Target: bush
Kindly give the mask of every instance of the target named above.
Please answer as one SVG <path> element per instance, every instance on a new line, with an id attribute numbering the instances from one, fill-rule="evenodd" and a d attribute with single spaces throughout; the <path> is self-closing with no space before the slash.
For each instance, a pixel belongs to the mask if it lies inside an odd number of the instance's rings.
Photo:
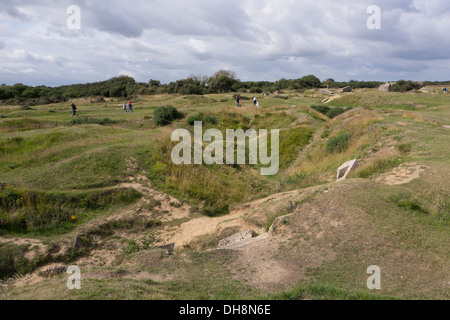
<path id="1" fill-rule="evenodd" d="M 203 115 L 202 113 L 198 113 L 200 114 L 193 115 L 189 117 L 187 121 L 189 125 L 193 126 L 194 125 L 196 121 L 203 121 Z"/>
<path id="2" fill-rule="evenodd" d="M 162 106 L 155 110 L 154 117 L 154 121 L 156 125 L 160 126 L 164 126 L 168 125 L 173 121 L 182 117 L 182 114 L 174 107 L 170 105 L 166 106 Z"/>
<path id="3" fill-rule="evenodd" d="M 348 107 L 344 109 L 345 108 L 337 107 L 335 108 L 331 108 L 326 114 L 326 116 L 332 119 L 352 109 L 352 107 Z"/>
<path id="4" fill-rule="evenodd" d="M 348 134 L 341 134 L 332 138 L 328 141 L 326 150 L 331 153 L 338 152 L 342 152 L 348 148 L 348 144 L 350 139 L 350 135 Z"/>
<path id="5" fill-rule="evenodd" d="M 311 108 L 325 115 L 330 111 L 330 108 L 328 106 L 320 105 L 315 105 L 311 106 Z"/>
<path id="6" fill-rule="evenodd" d="M 415 82 L 409 80 L 407 81 L 403 80 L 399 80 L 396 84 L 392 85 L 391 90 L 393 92 L 405 92 L 413 90 L 417 90 L 421 88 L 421 85 Z"/>
<path id="7" fill-rule="evenodd" d="M 352 109 L 352 107 L 343 108 L 339 107 L 331 108 L 327 106 L 321 105 L 312 105 L 311 108 L 325 115 L 329 118 L 332 119 Z"/>
<path id="8" fill-rule="evenodd" d="M 204 118 L 205 122 L 213 125 L 217 125 L 219 121 L 217 117 L 213 115 L 206 115 Z"/>

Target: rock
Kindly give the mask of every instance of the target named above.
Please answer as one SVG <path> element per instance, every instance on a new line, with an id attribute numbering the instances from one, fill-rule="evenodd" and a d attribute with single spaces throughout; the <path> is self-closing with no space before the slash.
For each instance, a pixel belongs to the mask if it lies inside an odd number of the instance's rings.
<path id="1" fill-rule="evenodd" d="M 172 243 L 167 245 L 161 246 L 160 246 L 157 248 L 164 250 L 166 250 L 166 254 L 169 255 L 171 255 L 173 252 L 175 247 L 175 243 Z"/>
<path id="2" fill-rule="evenodd" d="M 386 92 L 390 92 L 391 90 L 391 85 L 392 87 L 391 83 L 387 83 L 383 85 L 382 84 L 379 88 L 379 91 Z"/>
<path id="3" fill-rule="evenodd" d="M 337 181 L 341 181 L 346 179 L 349 173 L 355 169 L 359 166 L 359 163 L 357 159 L 344 163 L 341 167 L 340 166 L 337 172 Z"/>
<path id="4" fill-rule="evenodd" d="M 334 94 L 333 92 L 327 89 L 319 89 L 319 93 L 323 94 L 327 94 L 330 95 Z"/>
<path id="5" fill-rule="evenodd" d="M 353 90 L 350 86 L 346 86 L 348 87 L 345 87 L 339 90 L 339 93 L 350 92 L 354 91 Z"/>
<path id="6" fill-rule="evenodd" d="M 219 243 L 219 247 L 223 247 L 238 243 L 239 242 L 249 239 L 253 238 L 255 236 L 255 232 L 254 231 L 249 229 L 233 235 L 220 241 Z"/>
<path id="7" fill-rule="evenodd" d="M 77 236 L 74 243 L 73 248 L 73 249 L 75 252 L 80 250 L 80 249 L 84 247 L 84 243 L 82 238 L 79 236 Z"/>

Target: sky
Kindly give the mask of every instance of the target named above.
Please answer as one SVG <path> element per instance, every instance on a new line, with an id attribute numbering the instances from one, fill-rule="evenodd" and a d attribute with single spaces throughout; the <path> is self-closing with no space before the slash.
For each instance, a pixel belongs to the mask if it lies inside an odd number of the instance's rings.
<path id="1" fill-rule="evenodd" d="M 232 70 L 242 81 L 275 81 L 282 78 L 293 79 L 312 74 L 323 80 L 332 78 L 338 81 L 361 80 L 391 81 L 400 79 L 450 81 L 450 1 L 446 0 L 241 0 L 90 0 L 0 0 L 0 83 L 53 86 L 101 81 L 120 75 L 128 75 L 140 82 L 148 82 L 151 78 L 166 83 L 191 76 L 210 76 L 219 70 Z M 379 14 L 368 8 L 375 5 L 380 9 Z M 69 6 L 78 6 L 79 11 L 68 10 Z"/>

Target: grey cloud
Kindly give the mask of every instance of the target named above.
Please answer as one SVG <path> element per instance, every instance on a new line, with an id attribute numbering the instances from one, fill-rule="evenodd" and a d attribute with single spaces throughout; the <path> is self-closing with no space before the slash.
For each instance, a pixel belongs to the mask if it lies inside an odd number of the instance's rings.
<path id="1" fill-rule="evenodd" d="M 299 1 L 243 0 L 158 0 L 98 1 L 76 0 L 43 1 L 21 0 L 0 0 L 1 16 L 6 18 L 2 25 L 10 26 L 19 24 L 19 36 L 9 36 L 7 31 L 2 33 L 3 45 L 32 54 L 21 56 L 6 54 L 2 61 L 3 66 L 13 71 L 18 63 L 22 70 L 37 70 L 29 78 L 37 82 L 49 82 L 67 81 L 88 82 L 127 72 L 136 76 L 138 81 L 147 81 L 152 78 L 167 82 L 193 74 L 209 75 L 223 67 L 234 69 L 240 78 L 250 80 L 276 80 L 280 78 L 294 78 L 313 73 L 321 78 L 331 77 L 344 81 L 351 77 L 357 80 L 382 80 L 395 79 L 395 74 L 419 78 L 424 75 L 438 79 L 444 77 L 441 60 L 448 64 L 446 54 L 450 48 L 446 35 L 450 25 L 448 18 L 450 4 L 449 0 L 399 0 L 395 1 L 375 0 L 356 1 L 308 0 Z M 65 27 L 66 9 L 71 4 L 79 5 L 82 11 L 82 29 L 75 32 Z M 367 7 L 374 4 L 381 6 L 382 14 L 382 30 L 367 30 Z M 17 74 L 15 82 L 21 82 L 23 75 Z M 64 74 L 68 77 L 61 80 L 60 74 Z M 32 15 L 32 20 L 25 13 Z"/>

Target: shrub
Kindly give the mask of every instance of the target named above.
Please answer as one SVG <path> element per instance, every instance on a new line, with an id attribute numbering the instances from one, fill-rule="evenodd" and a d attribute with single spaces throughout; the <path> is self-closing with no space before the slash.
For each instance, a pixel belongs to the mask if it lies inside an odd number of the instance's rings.
<path id="1" fill-rule="evenodd" d="M 391 90 L 393 92 L 405 92 L 413 90 L 416 90 L 421 88 L 421 85 L 415 82 L 409 80 L 407 81 L 403 80 L 399 80 L 396 84 L 392 85 Z"/>
<path id="2" fill-rule="evenodd" d="M 329 140 L 327 144 L 326 150 L 331 153 L 340 152 L 342 152 L 348 148 L 348 144 L 350 139 L 350 135 L 345 133 L 334 137 Z"/>
<path id="3" fill-rule="evenodd" d="M 155 110 L 154 117 L 154 121 L 156 125 L 160 126 L 164 126 L 168 125 L 173 121 L 182 117 L 182 114 L 174 107 L 170 105 L 166 106 L 162 106 Z"/>
<path id="4" fill-rule="evenodd" d="M 311 107 L 311 108 L 325 115 L 327 114 L 327 112 L 331 109 L 327 106 L 321 105 L 314 105 L 312 106 Z"/>
<path id="5" fill-rule="evenodd" d="M 196 121 L 203 121 L 203 115 L 202 113 L 198 113 L 200 114 L 193 115 L 189 117 L 187 121 L 189 125 L 193 126 L 194 125 Z"/>
<path id="6" fill-rule="evenodd" d="M 219 121 L 217 117 L 213 115 L 206 115 L 204 118 L 205 122 L 213 125 L 217 125 Z"/>
<path id="7" fill-rule="evenodd" d="M 348 107 L 344 109 L 345 108 L 337 107 L 335 108 L 330 108 L 330 110 L 325 115 L 331 119 L 332 119 L 352 109 L 352 107 Z"/>
<path id="8" fill-rule="evenodd" d="M 311 108 L 327 116 L 328 118 L 332 119 L 352 109 L 352 107 L 343 108 L 339 107 L 331 108 L 329 106 L 319 105 L 312 105 Z"/>

